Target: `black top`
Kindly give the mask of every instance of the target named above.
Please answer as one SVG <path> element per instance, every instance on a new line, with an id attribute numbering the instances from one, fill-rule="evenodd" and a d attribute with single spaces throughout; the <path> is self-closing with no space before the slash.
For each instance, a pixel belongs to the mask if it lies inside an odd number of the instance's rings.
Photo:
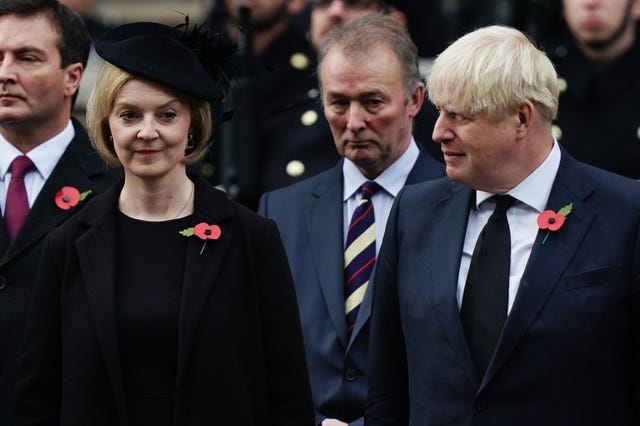
<path id="1" fill-rule="evenodd" d="M 150 222 L 133 219 L 119 212 L 117 219 L 117 255 L 116 259 L 117 287 L 117 315 L 119 339 L 119 348 L 130 425 L 172 425 L 173 417 L 178 341 L 178 323 L 187 239 L 178 232 L 190 226 L 191 217 L 159 222 Z"/>

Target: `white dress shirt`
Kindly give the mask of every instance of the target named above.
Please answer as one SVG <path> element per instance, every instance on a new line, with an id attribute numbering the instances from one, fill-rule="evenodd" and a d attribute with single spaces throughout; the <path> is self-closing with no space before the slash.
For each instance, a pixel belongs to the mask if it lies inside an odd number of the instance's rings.
<path id="1" fill-rule="evenodd" d="M 35 168 L 28 172 L 24 177 L 24 181 L 29 203 L 29 208 L 33 205 L 39 193 L 68 146 L 75 136 L 75 130 L 70 120 L 65 129 L 58 135 L 34 148 L 26 154 L 34 164 Z M 20 151 L 10 143 L 0 134 L 0 207 L 4 216 L 4 213 L 8 188 L 11 178 L 11 174 L 9 168 L 13 160 L 17 157 L 23 155 Z"/>
<path id="2" fill-rule="evenodd" d="M 518 289 L 536 237 L 538 232 L 537 217 L 546 207 L 553 183 L 559 167 L 561 154 L 557 142 L 554 141 L 554 146 L 544 162 L 531 174 L 517 186 L 506 193 L 518 201 L 507 211 L 507 219 L 509 224 L 511 237 L 511 256 L 508 303 L 508 312 L 510 312 L 516 297 Z M 460 309 L 472 254 L 479 235 L 493 212 L 495 205 L 494 200 L 488 200 L 493 194 L 481 191 L 476 191 L 476 208 L 470 211 L 464 243 L 457 285 L 457 302 Z"/>

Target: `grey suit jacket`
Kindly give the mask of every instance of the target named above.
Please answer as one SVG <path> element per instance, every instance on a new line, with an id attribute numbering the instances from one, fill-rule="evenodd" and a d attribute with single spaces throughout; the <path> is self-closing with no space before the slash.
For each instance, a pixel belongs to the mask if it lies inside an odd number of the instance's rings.
<path id="1" fill-rule="evenodd" d="M 289 187 L 264 194 L 261 200 L 258 213 L 274 219 L 278 225 L 292 269 L 300 313 L 314 401 L 318 424 L 325 418 L 337 418 L 347 422 L 362 421 L 367 387 L 370 298 L 371 291 L 367 290 L 359 311 L 355 326 L 348 341 L 344 309 L 343 209 L 342 205 L 343 189 L 342 160 L 332 169 Z M 443 165 L 422 151 L 407 179 L 407 185 L 444 176 Z"/>
<path id="2" fill-rule="evenodd" d="M 372 321 L 370 386 L 365 424 L 369 426 L 393 425 L 430 426 L 471 425 L 567 426 L 640 425 L 640 380 L 638 368 L 640 357 L 640 183 L 579 163 L 563 151 L 560 166 L 546 208 L 555 211 L 572 202 L 574 208 L 561 229 L 552 233 L 543 245 L 544 230 L 538 233 L 515 300 L 484 378 L 477 375 L 463 334 L 456 298 L 457 280 L 472 191 L 447 179 L 407 187 L 399 194 L 391 214 L 375 272 Z"/>

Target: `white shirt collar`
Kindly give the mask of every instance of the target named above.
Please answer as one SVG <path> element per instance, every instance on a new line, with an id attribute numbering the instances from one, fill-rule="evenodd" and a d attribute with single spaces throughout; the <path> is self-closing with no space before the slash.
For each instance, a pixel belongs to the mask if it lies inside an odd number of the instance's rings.
<path id="1" fill-rule="evenodd" d="M 397 194 L 403 187 L 419 155 L 420 151 L 413 137 L 405 152 L 392 164 L 379 175 L 375 180 L 385 191 L 395 198 Z M 347 200 L 369 179 L 365 176 L 362 173 L 353 162 L 345 158 L 343 165 L 344 186 L 343 191 L 343 201 Z"/>
<path id="2" fill-rule="evenodd" d="M 535 209 L 536 211 L 541 212 L 546 208 L 547 203 L 560 163 L 561 153 L 557 142 L 554 138 L 554 143 L 551 151 L 543 163 L 518 185 L 507 193 L 519 201 Z M 476 193 L 476 208 L 478 208 L 482 202 L 495 194 L 477 190 Z"/>
<path id="3" fill-rule="evenodd" d="M 49 140 L 42 143 L 28 152 L 27 155 L 34 164 L 36 169 L 43 179 L 48 179 L 59 160 L 68 146 L 75 136 L 75 130 L 70 119 L 65 129 L 60 133 Z M 0 181 L 4 181 L 10 165 L 13 159 L 23 154 L 10 143 L 0 134 Z"/>

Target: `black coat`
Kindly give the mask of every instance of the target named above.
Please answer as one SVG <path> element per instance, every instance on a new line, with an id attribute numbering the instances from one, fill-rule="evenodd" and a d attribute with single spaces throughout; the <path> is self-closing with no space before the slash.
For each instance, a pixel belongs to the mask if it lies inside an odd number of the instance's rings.
<path id="1" fill-rule="evenodd" d="M 10 243 L 5 228 L 3 219 L 0 217 L 0 334 L 1 338 L 0 351 L 0 425 L 9 426 L 9 404 L 15 381 L 15 375 L 19 349 L 24 330 L 24 322 L 41 252 L 42 243 L 49 230 L 63 222 L 82 206 L 84 202 L 69 210 L 60 210 L 54 202 L 54 195 L 64 186 L 74 186 L 81 192 L 91 190 L 91 197 L 99 193 L 109 186 L 119 171 L 107 170 L 103 162 L 91 147 L 85 130 L 77 121 L 73 121 L 76 135 L 61 158 L 39 194 L 14 241 Z"/>
<path id="2" fill-rule="evenodd" d="M 285 254 L 275 224 L 230 201 L 225 195 L 195 175 L 195 208 L 192 224 L 203 222 L 220 225 L 221 235 L 218 240 L 209 240 L 202 255 L 203 241 L 192 235 L 187 247 L 178 329 L 178 352 L 174 422 L 176 426 L 203 425 L 269 425 L 312 426 L 314 418 L 293 284 Z M 16 425 L 75 425 L 79 426 L 128 425 L 126 405 L 118 347 L 115 262 L 117 202 L 121 187 L 121 182 L 87 205 L 79 214 L 51 233 L 45 244 L 41 269 L 34 292 L 19 368 L 15 399 Z"/>
<path id="3" fill-rule="evenodd" d="M 554 133 L 561 145 L 575 158 L 586 163 L 635 179 L 640 179 L 640 89 L 640 29 L 636 35 L 635 46 L 601 70 L 584 57 L 575 45 L 568 40 L 564 45 L 564 49 L 557 49 L 552 58 L 561 79 L 561 87 L 558 116 L 554 123 Z"/>

